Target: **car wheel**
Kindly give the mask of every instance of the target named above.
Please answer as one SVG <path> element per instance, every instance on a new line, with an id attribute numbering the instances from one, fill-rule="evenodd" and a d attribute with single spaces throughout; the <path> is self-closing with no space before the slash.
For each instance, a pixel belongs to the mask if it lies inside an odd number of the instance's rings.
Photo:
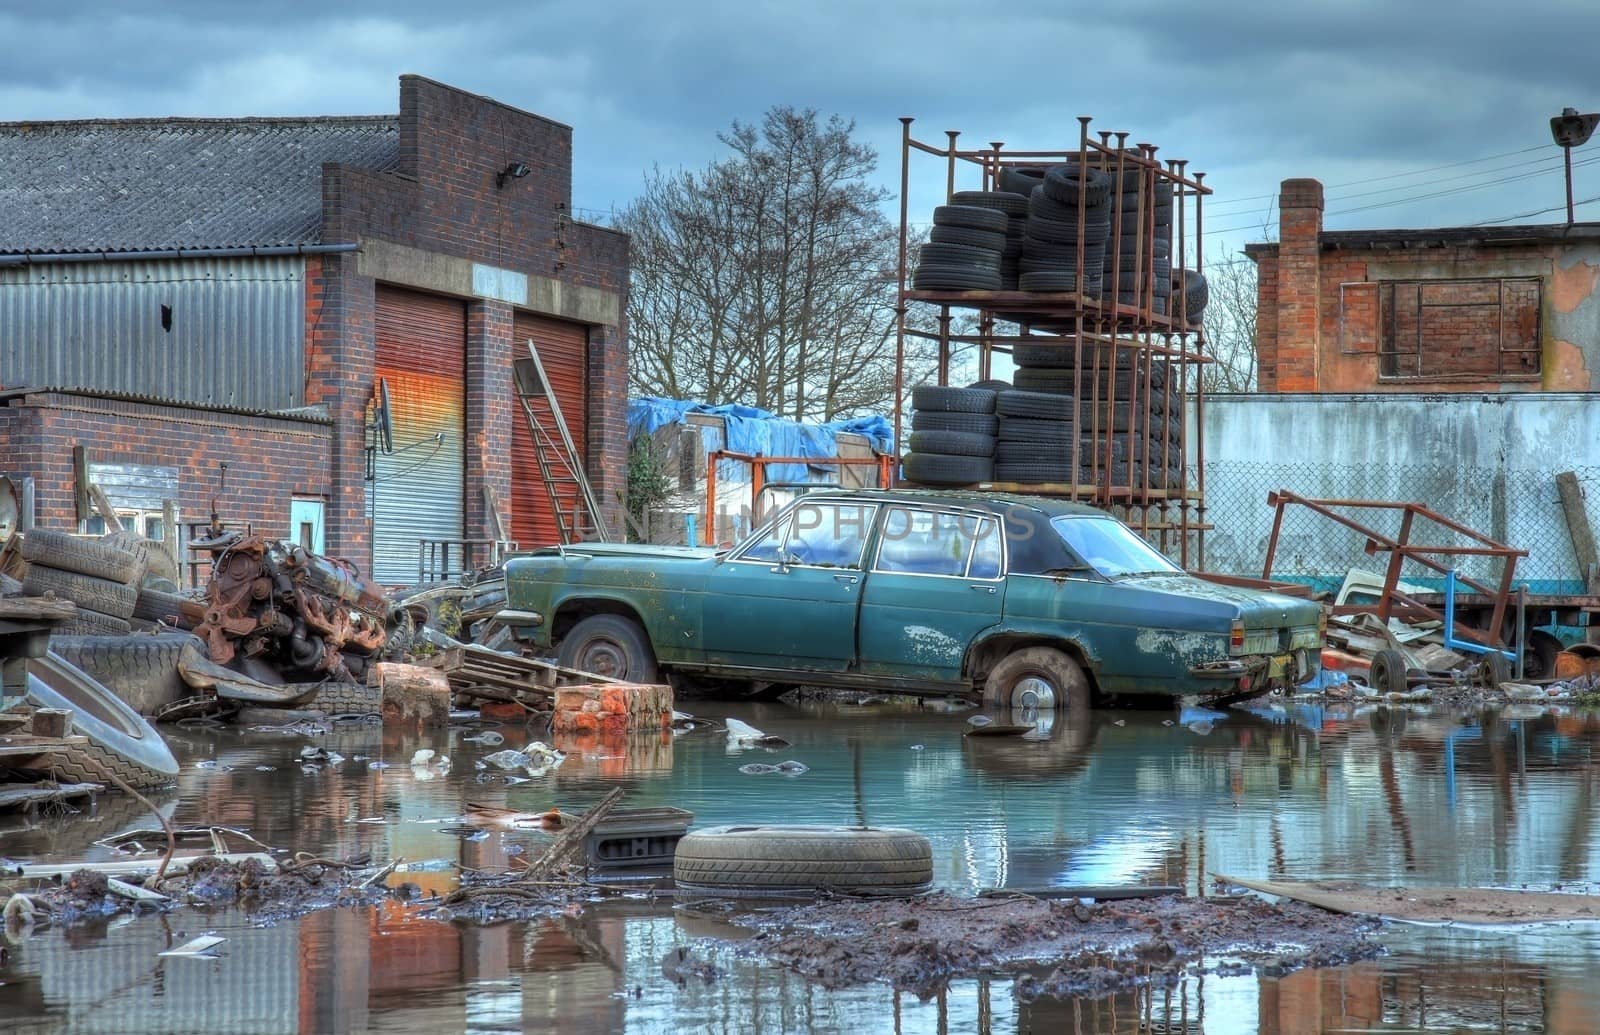
<path id="1" fill-rule="evenodd" d="M 1001 660 L 989 674 L 984 687 L 984 704 L 997 707 L 1052 709 L 1087 719 L 1090 689 L 1088 679 L 1079 662 L 1056 648 L 1036 646 L 1014 651 Z"/>
<path id="2" fill-rule="evenodd" d="M 618 615 L 602 614 L 587 617 L 575 624 L 561 642 L 558 652 L 558 661 L 561 666 L 632 683 L 660 683 L 657 663 L 644 630 L 633 620 Z"/>
<path id="3" fill-rule="evenodd" d="M 1369 686 L 1381 693 L 1404 693 L 1408 691 L 1407 665 L 1405 657 L 1397 651 L 1387 649 L 1376 652 L 1369 663 Z"/>

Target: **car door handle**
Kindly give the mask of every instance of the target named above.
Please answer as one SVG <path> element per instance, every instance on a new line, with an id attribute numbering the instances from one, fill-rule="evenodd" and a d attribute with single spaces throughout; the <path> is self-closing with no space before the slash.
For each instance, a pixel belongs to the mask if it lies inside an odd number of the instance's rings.
<path id="1" fill-rule="evenodd" d="M 859 577 L 855 575 L 841 574 L 834 574 L 834 579 L 839 582 L 852 585 L 858 582 Z"/>
<path id="2" fill-rule="evenodd" d="M 975 591 L 987 593 L 991 595 L 995 593 L 995 586 L 976 584 L 969 584 L 969 588 Z"/>

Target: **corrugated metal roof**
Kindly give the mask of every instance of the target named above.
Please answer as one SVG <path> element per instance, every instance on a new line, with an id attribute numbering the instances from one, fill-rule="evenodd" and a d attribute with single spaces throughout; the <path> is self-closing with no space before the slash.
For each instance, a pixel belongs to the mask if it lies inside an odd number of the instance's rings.
<path id="1" fill-rule="evenodd" d="M 392 169 L 398 161 L 399 118 L 395 116 L 250 119 L 154 119 L 0 123 L 0 253 L 77 252 L 292 245 L 318 243 L 321 220 L 321 166 L 328 161 L 375 169 Z"/>

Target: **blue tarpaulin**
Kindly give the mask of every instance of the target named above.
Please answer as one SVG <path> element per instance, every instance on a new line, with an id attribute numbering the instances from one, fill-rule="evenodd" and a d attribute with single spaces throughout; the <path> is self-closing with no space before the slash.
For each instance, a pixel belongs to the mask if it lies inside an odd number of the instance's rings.
<path id="1" fill-rule="evenodd" d="M 683 423 L 690 413 L 722 417 L 726 430 L 726 449 L 755 456 L 813 457 L 821 459 L 839 455 L 836 439 L 839 433 L 855 433 L 869 438 L 875 451 L 892 452 L 894 431 L 889 421 L 880 415 L 810 425 L 786 419 L 760 408 L 736 404 L 711 405 L 692 401 L 649 397 L 630 399 L 627 420 L 630 440 L 639 434 L 650 434 L 664 426 Z M 767 470 L 770 481 L 810 481 L 809 468 L 798 465 L 774 465 Z M 818 471 L 833 473 L 833 469 L 819 466 Z"/>

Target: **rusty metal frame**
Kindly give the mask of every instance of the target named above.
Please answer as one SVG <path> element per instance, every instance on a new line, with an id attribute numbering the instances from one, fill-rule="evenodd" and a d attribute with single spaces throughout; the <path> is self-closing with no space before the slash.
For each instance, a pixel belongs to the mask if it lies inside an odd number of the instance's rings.
<path id="1" fill-rule="evenodd" d="M 878 469 L 879 488 L 892 488 L 895 457 L 890 454 L 880 454 L 870 457 L 774 457 L 755 455 L 727 450 L 710 450 L 707 455 L 707 484 L 703 525 L 701 531 L 702 546 L 715 546 L 715 520 L 717 496 L 717 466 L 720 461 L 731 460 L 750 464 L 752 501 L 758 499 L 766 482 L 766 467 L 772 464 L 793 464 L 811 466 L 872 466 Z"/>
<path id="2" fill-rule="evenodd" d="M 1389 554 L 1382 592 L 1376 605 L 1348 605 L 1334 609 L 1336 614 L 1372 612 L 1386 622 L 1392 617 L 1444 620 L 1444 613 L 1398 591 L 1403 564 L 1409 560 L 1442 574 L 1455 570 L 1447 561 L 1461 557 L 1499 558 L 1504 564 L 1498 586 L 1492 587 L 1456 571 L 1456 579 L 1493 601 L 1489 629 L 1481 631 L 1458 625 L 1458 636 L 1495 647 L 1501 644 L 1504 621 L 1510 603 L 1517 559 L 1528 557 L 1528 551 L 1504 545 L 1417 502 L 1307 498 L 1282 489 L 1268 494 L 1268 504 L 1276 508 L 1261 577 L 1270 580 L 1286 507 L 1297 504 L 1364 537 L 1368 555 Z M 1414 522 L 1419 517 L 1473 541 L 1477 546 L 1451 546 L 1413 543 L 1411 539 Z M 1399 534 L 1391 538 L 1333 509 L 1401 511 Z"/>
<path id="3" fill-rule="evenodd" d="M 1117 513 L 1147 536 L 1157 536 L 1163 552 L 1174 546 L 1184 567 L 1204 565 L 1204 400 L 1200 371 L 1209 362 L 1202 328 L 1189 328 L 1181 270 L 1202 267 L 1202 199 L 1211 193 L 1202 173 L 1188 171 L 1188 161 L 1158 158 L 1154 144 L 1129 141 L 1129 132 L 1090 131 L 1091 117 L 1080 116 L 1077 147 L 1038 151 L 1005 151 L 1003 141 L 990 141 L 987 147 L 962 149 L 957 130 L 945 130 L 942 146 L 913 138 L 911 117 L 901 117 L 901 183 L 893 420 L 896 444 L 903 442 L 906 337 L 936 342 L 938 384 L 948 384 L 952 341 L 977 344 L 979 377 L 989 377 L 993 353 L 1022 342 L 1041 344 L 1056 340 L 1073 350 L 1072 370 L 1077 384 L 1086 372 L 1092 375 L 1089 392 L 1077 401 L 1079 419 L 1066 453 L 1073 479 L 1065 484 L 1024 487 L 1030 493 L 1071 497 Z M 1115 232 L 1106 245 L 1114 279 L 1122 275 L 1121 222 L 1124 214 L 1123 176 L 1130 173 L 1133 213 L 1145 231 L 1153 230 L 1158 186 L 1173 194 L 1172 240 L 1168 258 L 1178 284 L 1163 315 L 1154 309 L 1154 232 L 1141 232 L 1142 252 L 1132 258 L 1133 302 L 1122 305 L 1116 280 L 1097 297 L 1076 292 L 966 291 L 917 291 L 908 289 L 910 167 L 914 151 L 940 159 L 946 198 L 956 189 L 957 171 L 963 162 L 978 166 L 983 189 L 994 189 L 1005 167 L 1072 162 L 1116 176 L 1111 215 Z M 1160 432 L 1152 433 L 1152 371 L 1159 359 L 1183 390 L 1164 410 Z M 1116 438 L 1124 436 L 1130 448 L 1137 426 L 1142 448 L 1124 450 L 1129 473 L 1126 484 L 1111 483 Z M 1131 351 L 1134 388 L 1127 400 L 1117 400 L 1115 370 L 1121 350 Z M 911 302 L 937 305 L 937 333 L 906 326 Z M 960 336 L 951 334 L 951 309 L 970 308 L 979 313 L 979 334 Z M 995 313 L 1021 314 L 1022 336 L 995 335 Z M 1081 456 L 1080 434 L 1098 435 L 1104 423 L 1103 448 Z M 1127 432 L 1111 431 L 1119 401 L 1131 406 Z M 1085 209 L 1078 208 L 1077 268 L 1083 270 Z M 1167 478 L 1172 444 L 1184 447 L 1175 484 Z M 1152 486 L 1150 456 L 1161 456 L 1161 488 Z M 1199 471 L 1192 485 L 1188 471 L 1189 444 Z M 1195 412 L 1194 434 L 1190 437 L 1185 417 L 1191 402 Z M 1191 370 L 1195 371 L 1193 400 L 1188 392 Z M 1039 336 L 1034 330 L 1050 330 L 1063 337 Z M 1013 488 L 991 482 L 979 487 Z M 1085 338 L 1096 339 L 1085 353 Z"/>

